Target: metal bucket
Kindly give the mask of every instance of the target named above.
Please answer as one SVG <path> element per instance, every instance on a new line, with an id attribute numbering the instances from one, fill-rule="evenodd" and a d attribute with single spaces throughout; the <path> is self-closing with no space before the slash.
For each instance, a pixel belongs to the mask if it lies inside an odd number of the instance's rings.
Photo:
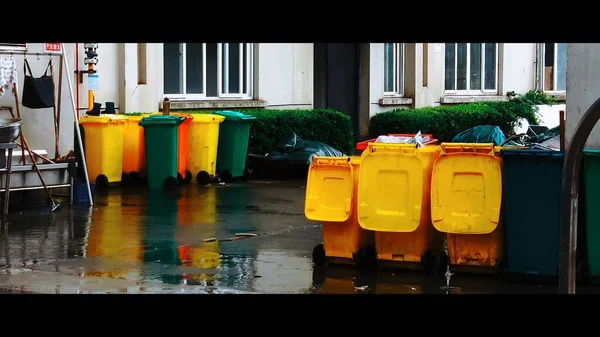
<path id="1" fill-rule="evenodd" d="M 0 143 L 7 143 L 12 142 L 17 139 L 20 135 L 21 131 L 22 120 L 18 118 L 9 118 L 5 119 L 0 119 Z"/>

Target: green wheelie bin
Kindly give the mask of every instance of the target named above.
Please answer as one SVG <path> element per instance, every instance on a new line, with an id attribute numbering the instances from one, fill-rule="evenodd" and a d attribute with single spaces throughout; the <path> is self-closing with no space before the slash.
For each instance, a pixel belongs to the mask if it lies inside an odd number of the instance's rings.
<path id="1" fill-rule="evenodd" d="M 216 169 L 220 177 L 225 181 L 242 178 L 248 178 L 248 173 L 246 169 L 246 162 L 249 140 L 251 121 L 256 119 L 256 117 L 238 112 L 234 111 L 216 111 L 215 114 L 225 117 L 224 121 L 220 124 Z"/>
<path id="2" fill-rule="evenodd" d="M 559 262 L 561 187 L 562 171 L 565 153 L 557 151 L 533 149 L 517 149 L 503 148 L 500 153 L 503 163 L 503 184 L 504 206 L 508 260 L 508 271 L 513 277 L 541 279 L 552 279 L 557 278 Z"/>
<path id="3" fill-rule="evenodd" d="M 146 159 L 148 186 L 149 190 L 156 190 L 164 188 L 169 189 L 175 189 L 179 184 L 177 179 L 178 167 L 178 127 L 185 119 L 185 117 L 169 115 L 151 115 L 143 118 L 138 124 L 144 128 L 144 138 Z"/>
<path id="4" fill-rule="evenodd" d="M 594 149 L 584 149 L 583 157 L 584 203 L 585 224 L 587 244 L 587 264 L 589 268 L 589 276 L 591 276 L 591 281 L 596 284 L 600 283 L 600 211 L 597 206 L 600 201 L 600 150 Z"/>

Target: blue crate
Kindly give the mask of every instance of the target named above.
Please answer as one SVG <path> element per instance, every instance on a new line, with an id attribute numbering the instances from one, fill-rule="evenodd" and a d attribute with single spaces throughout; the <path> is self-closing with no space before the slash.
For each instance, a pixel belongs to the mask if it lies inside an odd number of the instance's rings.
<path id="1" fill-rule="evenodd" d="M 83 181 L 77 181 L 74 183 L 73 190 L 73 201 L 75 204 L 80 203 L 89 203 L 89 198 L 86 183 Z M 90 184 L 91 189 L 92 197 L 94 197 L 95 191 L 95 184 Z"/>

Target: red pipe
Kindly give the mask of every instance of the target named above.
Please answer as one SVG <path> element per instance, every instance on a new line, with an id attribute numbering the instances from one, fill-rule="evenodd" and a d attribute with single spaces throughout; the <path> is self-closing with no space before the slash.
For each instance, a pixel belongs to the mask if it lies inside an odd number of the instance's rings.
<path id="1" fill-rule="evenodd" d="M 75 46 L 75 72 L 76 92 L 76 108 L 75 106 L 77 118 L 78 117 L 79 119 L 79 108 L 80 104 L 79 97 L 79 69 L 79 64 L 78 60 L 79 52 L 78 43 L 76 43 Z"/>

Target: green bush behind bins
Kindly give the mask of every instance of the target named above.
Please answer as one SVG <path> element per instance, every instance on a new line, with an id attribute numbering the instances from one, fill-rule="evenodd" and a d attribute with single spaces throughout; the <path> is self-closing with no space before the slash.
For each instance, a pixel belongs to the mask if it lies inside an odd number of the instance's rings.
<path id="1" fill-rule="evenodd" d="M 378 113 L 370 119 L 369 128 L 369 137 L 376 137 L 380 135 L 395 133 L 415 133 L 419 131 L 427 134 L 431 134 L 442 142 L 449 142 L 460 132 L 478 125 L 498 125 L 506 136 L 514 134 L 513 130 L 520 118 L 524 118 L 532 125 L 538 124 L 537 105 L 551 104 L 555 101 L 541 92 L 531 91 L 523 95 L 517 95 L 512 92 L 508 93 L 509 100 L 500 102 L 481 102 L 413 109 L 399 109 Z"/>
<path id="2" fill-rule="evenodd" d="M 293 131 L 303 139 L 323 142 L 347 154 L 352 154 L 354 146 L 353 141 L 353 129 L 350 117 L 340 112 L 328 109 L 290 109 L 286 110 L 266 109 L 231 109 L 233 110 L 257 117 L 257 119 L 252 121 L 249 142 L 249 153 L 260 154 L 268 153 L 273 150 L 281 135 L 287 131 Z M 173 110 L 173 112 L 190 113 L 214 113 L 214 111 L 206 110 Z"/>

